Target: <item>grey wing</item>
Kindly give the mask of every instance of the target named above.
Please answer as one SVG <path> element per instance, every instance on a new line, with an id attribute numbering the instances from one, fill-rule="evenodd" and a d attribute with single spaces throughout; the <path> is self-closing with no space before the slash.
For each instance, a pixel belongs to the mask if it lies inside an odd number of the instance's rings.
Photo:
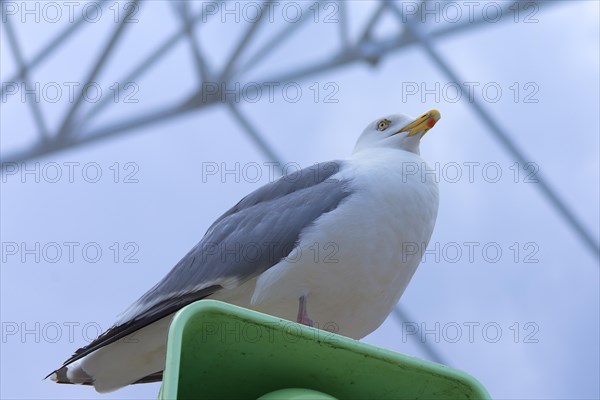
<path id="1" fill-rule="evenodd" d="M 188 252 L 162 280 L 132 305 L 116 325 L 87 346 L 78 350 L 64 365 L 68 364 L 90 353 L 172 313 L 189 304 L 225 288 L 235 287 L 265 271 L 287 256 L 295 247 L 301 232 L 323 214 L 332 211 L 351 193 L 348 182 L 333 177 L 343 165 L 339 160 L 314 165 L 283 177 L 258 189 L 245 197 L 213 223 L 201 241 Z"/>

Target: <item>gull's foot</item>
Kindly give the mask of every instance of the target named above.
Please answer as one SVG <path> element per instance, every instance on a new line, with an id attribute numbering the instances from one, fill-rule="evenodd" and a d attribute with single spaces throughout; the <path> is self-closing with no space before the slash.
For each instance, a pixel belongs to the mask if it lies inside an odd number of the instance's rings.
<path id="1" fill-rule="evenodd" d="M 312 320 L 308 317 L 306 303 L 306 295 L 304 295 L 299 298 L 299 306 L 297 320 L 298 323 L 311 327 L 314 327 L 314 324 Z"/>
<path id="2" fill-rule="evenodd" d="M 311 327 L 314 327 L 313 319 L 312 321 L 308 316 L 303 316 L 305 317 L 299 317 L 297 320 L 298 323 Z"/>

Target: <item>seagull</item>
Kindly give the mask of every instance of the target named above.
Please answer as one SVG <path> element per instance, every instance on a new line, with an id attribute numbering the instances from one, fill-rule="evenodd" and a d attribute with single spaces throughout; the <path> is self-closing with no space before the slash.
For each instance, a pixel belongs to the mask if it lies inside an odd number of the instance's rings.
<path id="1" fill-rule="evenodd" d="M 47 376 L 57 383 L 93 385 L 97 392 L 110 392 L 131 384 L 161 381 L 165 363 L 167 332 L 174 314 L 184 306 L 202 299 L 215 299 L 317 328 L 321 327 L 351 338 L 360 339 L 377 329 L 396 305 L 417 268 L 434 229 L 438 206 L 438 187 L 419 151 L 420 139 L 441 119 L 438 110 L 431 110 L 416 119 L 402 114 L 388 116 L 369 123 L 358 139 L 352 155 L 347 159 L 316 164 L 267 184 L 246 196 L 211 225 L 204 236 L 173 268 L 167 275 L 133 304 L 112 327 L 86 346 L 77 350 L 63 365 Z"/>

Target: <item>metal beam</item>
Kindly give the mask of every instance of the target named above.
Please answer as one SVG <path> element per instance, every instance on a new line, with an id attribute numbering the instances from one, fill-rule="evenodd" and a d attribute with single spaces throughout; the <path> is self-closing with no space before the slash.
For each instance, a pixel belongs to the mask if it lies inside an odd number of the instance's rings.
<path id="1" fill-rule="evenodd" d="M 178 14 L 179 18 L 181 18 L 190 47 L 199 78 L 199 85 L 203 82 L 209 81 L 209 75 L 206 63 L 201 53 L 199 43 L 195 35 L 193 18 L 190 13 L 189 6 L 187 1 L 182 1 L 172 3 Z"/>
<path id="2" fill-rule="evenodd" d="M 216 103 L 215 101 L 203 101 L 203 93 L 199 92 L 179 104 L 169 105 L 142 115 L 107 125 L 88 133 L 83 137 L 71 140 L 66 140 L 60 143 L 37 144 L 29 148 L 6 155 L 3 159 L 7 162 L 19 162 L 106 138 L 115 136 L 120 133 L 137 129 L 159 120 L 167 120 Z M 357 62 L 365 61 L 371 62 L 393 52 L 418 43 L 417 38 L 407 35 L 374 41 L 368 40 L 368 33 L 381 15 L 383 10 L 378 9 L 367 24 L 360 41 L 352 47 L 331 58 L 308 65 L 291 72 L 259 81 L 264 82 L 278 82 L 282 83 L 299 80 Z M 126 82 L 134 80 L 144 74 L 152 65 L 169 51 L 179 39 L 185 36 L 186 28 L 181 28 L 177 33 L 168 38 L 151 54 L 120 82 Z M 476 26 L 480 26 L 484 22 L 483 17 L 469 23 L 447 25 L 431 33 L 430 38 L 444 38 L 467 31 Z M 109 97 L 104 97 L 90 112 L 84 116 L 83 120 L 88 120 L 98 113 L 103 107 L 109 104 Z M 192 20 L 192 24 L 196 23 L 202 18 L 202 13 L 198 13 Z M 545 2 L 540 4 L 544 6 L 559 2 Z M 291 29 L 285 32 L 289 35 L 293 30 Z M 264 50 L 260 50 L 256 53 L 264 54 Z"/>
<path id="3" fill-rule="evenodd" d="M 119 84 L 119 90 L 123 90 L 123 85 L 141 78 L 153 66 L 170 52 L 181 39 L 187 35 L 187 28 L 184 26 L 166 39 L 158 46 L 123 78 L 118 80 Z M 107 106 L 112 103 L 110 96 L 105 96 L 80 119 L 85 123 L 89 122 Z M 192 17 L 189 23 L 189 28 L 191 29 L 204 18 L 207 18 L 211 15 L 205 16 L 202 11 Z"/>
<path id="4" fill-rule="evenodd" d="M 16 60 L 18 68 L 22 71 L 21 76 L 26 87 L 31 91 L 32 87 L 29 77 L 28 71 L 25 64 L 16 35 L 12 27 L 10 19 L 6 17 L 6 21 L 4 25 L 11 48 Z M 48 130 L 38 103 L 37 101 L 30 101 L 29 104 L 36 124 L 38 129 L 38 133 L 43 143 L 48 139 Z"/>
<path id="5" fill-rule="evenodd" d="M 85 86 L 83 84 L 81 91 L 62 121 L 56 135 L 56 140 L 63 141 L 67 136 L 71 134 L 71 123 L 81 103 L 84 96 L 84 92 L 88 86 L 96 77 L 104 65 L 127 25 L 126 21 L 130 16 L 132 12 L 137 8 L 134 6 L 138 4 L 138 0 L 133 0 L 134 7 L 129 7 L 127 13 L 123 15 L 123 19 L 120 21 L 91 70 L 88 75 Z"/>
<path id="6" fill-rule="evenodd" d="M 264 12 L 266 7 L 268 7 L 273 1 L 269 0 L 261 5 L 261 12 L 256 21 L 247 28 L 243 36 L 230 56 L 220 75 L 218 80 L 222 82 L 229 80 L 232 72 L 238 59 L 260 26 L 264 18 L 267 13 Z"/>
<path id="7" fill-rule="evenodd" d="M 303 9 L 302 15 L 298 21 L 292 24 L 288 24 L 276 34 L 254 53 L 244 65 L 231 75 L 236 76 L 239 71 L 247 72 L 266 57 L 270 53 L 272 53 L 275 49 L 283 44 L 293 33 L 297 32 L 302 24 L 309 19 L 310 13 L 308 12 L 310 7 L 314 7 L 312 3 L 305 9 Z"/>
<path id="8" fill-rule="evenodd" d="M 57 35 L 33 57 L 29 63 L 20 68 L 16 75 L 13 76 L 5 82 L 17 82 L 22 81 L 28 72 L 36 67 L 50 55 L 74 33 L 80 28 L 85 20 L 83 12 L 80 17 Z M 107 0 L 99 0 L 98 4 L 101 9 L 106 4 Z M 4 88 L 0 88 L 0 99 L 4 93 Z"/>
<path id="9" fill-rule="evenodd" d="M 283 162 L 283 158 L 279 156 L 269 143 L 240 111 L 236 105 L 232 103 L 227 103 L 228 106 L 232 114 L 244 129 L 250 138 L 268 160 L 278 162 L 278 171 L 282 174 Z"/>
<path id="10" fill-rule="evenodd" d="M 554 209 L 571 228 L 590 252 L 596 257 L 600 257 L 600 246 L 598 242 L 577 218 L 574 213 L 551 186 L 544 176 L 538 173 L 536 176 L 537 182 L 536 186 Z M 455 83 L 460 89 L 462 95 L 467 97 L 468 89 L 463 84 L 464 80 L 460 79 L 458 75 L 434 48 L 431 39 L 421 31 L 413 20 L 404 18 L 400 10 L 392 3 L 388 3 L 398 18 L 402 20 L 407 29 L 414 38 L 416 38 L 431 59 L 451 82 Z M 514 143 L 509 134 L 502 129 L 499 123 L 484 108 L 476 97 L 470 103 L 471 107 L 504 149 L 520 164 L 521 168 L 525 168 L 530 159 L 520 147 Z"/>

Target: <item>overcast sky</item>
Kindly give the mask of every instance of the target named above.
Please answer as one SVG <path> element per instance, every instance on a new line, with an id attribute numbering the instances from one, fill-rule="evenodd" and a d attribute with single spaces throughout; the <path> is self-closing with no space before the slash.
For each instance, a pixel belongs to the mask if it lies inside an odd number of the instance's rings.
<path id="1" fill-rule="evenodd" d="M 264 84 L 258 97 L 249 89 L 236 105 L 290 169 L 348 156 L 365 124 L 379 117 L 400 112 L 416 116 L 432 108 L 440 109 L 443 119 L 423 139 L 421 153 L 439 176 L 440 210 L 428 253 L 400 302 L 410 318 L 402 325 L 392 316 L 364 342 L 427 358 L 417 341 L 424 340 L 450 365 L 474 375 L 497 399 L 591 399 L 600 397 L 599 261 L 540 192 L 537 178 L 545 178 L 598 244 L 599 234 L 599 7 L 596 1 L 574 1 L 494 18 L 494 9 L 479 3 L 469 9 L 463 2 L 444 10 L 439 23 L 426 14 L 427 29 L 441 29 L 487 12 L 487 22 L 433 42 L 434 46 L 498 124 L 524 152 L 531 172 L 525 173 L 475 113 L 468 98 L 457 99 L 456 88 L 421 48 L 412 45 L 387 55 L 376 66 L 361 62 L 296 80 L 285 90 L 276 77 L 321 60 L 329 60 L 340 50 L 339 23 L 325 23 L 328 15 L 340 10 L 326 5 L 281 46 L 231 82 L 231 86 L 274 81 L 272 94 Z M 115 321 L 117 315 L 161 278 L 200 239 L 210 223 L 246 194 L 270 180 L 268 160 L 223 103 L 99 141 L 4 168 L 1 195 L 1 398 L 156 398 L 159 384 L 139 385 L 101 396 L 88 386 L 56 385 L 41 378 Z M 71 105 L 68 88 L 82 85 L 116 25 L 115 11 L 124 12 L 127 3 L 107 2 L 98 21 L 86 3 L 56 3 L 60 16 L 42 3 L 28 2 L 29 14 L 21 2 L 3 2 L 0 50 L 2 157 L 34 143 L 37 129 L 31 108 L 39 107 L 50 135 L 56 131 Z M 142 77 L 129 82 L 123 78 L 179 27 L 179 16 L 167 2 L 153 1 L 141 5 L 95 81 L 103 93 L 89 91 L 76 116 L 82 116 L 105 97 L 110 97 L 106 109 L 76 131 L 82 135 L 139 115 L 146 115 L 191 96 L 200 81 L 189 42 L 181 41 Z M 220 71 L 247 28 L 254 11 L 240 4 L 233 14 L 222 13 L 224 5 L 216 3 L 216 13 L 194 31 L 211 72 Z M 88 19 L 68 41 L 30 72 L 34 95 L 14 80 L 18 64 L 7 39 L 7 18 L 19 43 L 24 60 L 30 61 L 58 33 L 85 11 Z M 310 2 L 280 3 L 240 58 L 241 66 L 267 41 L 292 22 L 296 4 L 308 9 Z M 352 1 L 347 10 L 350 42 L 356 41 L 376 3 Z M 391 13 L 375 26 L 374 39 L 393 38 L 402 31 Z M 423 338 L 408 333 L 416 325 L 430 332 Z M 189 3 L 192 14 L 201 10 L 201 3 Z M 113 83 L 131 84 L 116 93 Z"/>

